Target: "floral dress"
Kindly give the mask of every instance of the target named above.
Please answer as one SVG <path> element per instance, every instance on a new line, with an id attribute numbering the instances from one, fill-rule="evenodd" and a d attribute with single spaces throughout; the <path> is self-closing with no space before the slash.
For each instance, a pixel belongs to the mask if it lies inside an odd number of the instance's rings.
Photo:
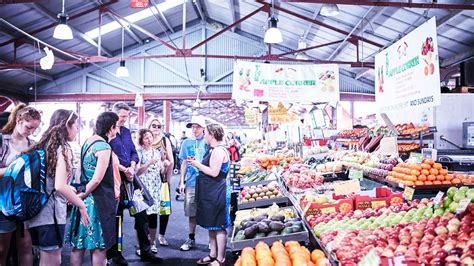
<path id="1" fill-rule="evenodd" d="M 73 207 L 71 214 L 68 231 L 65 240 L 65 244 L 70 244 L 73 248 L 80 249 L 104 249 L 108 248 L 104 239 L 102 227 L 99 216 L 92 193 L 91 193 L 83 200 L 87 208 L 87 212 L 90 218 L 90 222 L 88 226 L 84 226 L 80 221 L 80 216 L 77 207 Z M 81 185 L 84 185 L 91 181 L 97 165 L 97 159 L 94 154 L 99 151 L 112 149 L 107 142 L 100 141 L 95 143 L 89 148 L 87 143 L 83 148 L 83 152 L 87 150 L 82 163 L 83 164 L 84 172 L 81 176 Z"/>
<path id="2" fill-rule="evenodd" d="M 162 184 L 160 175 L 161 167 L 161 158 L 157 162 L 149 166 L 143 174 L 139 176 L 142 181 L 151 195 L 154 201 L 154 205 L 146 210 L 147 215 L 155 214 L 159 214 L 160 206 L 160 192 Z M 152 148 L 148 150 L 142 149 L 138 150 L 141 165 L 146 163 L 156 157 L 160 158 L 161 156 L 156 148 Z"/>

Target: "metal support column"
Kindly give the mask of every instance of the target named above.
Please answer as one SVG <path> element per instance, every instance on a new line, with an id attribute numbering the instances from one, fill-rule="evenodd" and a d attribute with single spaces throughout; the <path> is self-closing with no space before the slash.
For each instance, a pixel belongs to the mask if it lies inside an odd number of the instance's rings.
<path id="1" fill-rule="evenodd" d="M 169 132 L 170 128 L 171 118 L 171 102 L 168 100 L 164 100 L 163 103 L 163 114 L 165 127 L 165 131 L 163 132 Z"/>
<path id="2" fill-rule="evenodd" d="M 138 111 L 138 124 L 139 128 L 143 128 L 144 127 L 145 113 L 145 106 L 144 104 L 141 106 L 137 107 Z"/>

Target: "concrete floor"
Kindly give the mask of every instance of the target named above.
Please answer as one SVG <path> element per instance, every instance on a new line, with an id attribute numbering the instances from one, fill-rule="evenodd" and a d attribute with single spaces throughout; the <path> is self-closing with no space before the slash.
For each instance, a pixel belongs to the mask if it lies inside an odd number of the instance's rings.
<path id="1" fill-rule="evenodd" d="M 166 237 L 170 245 L 167 247 L 158 246 L 158 255 L 166 260 L 161 265 L 185 266 L 192 265 L 196 265 L 196 261 L 200 258 L 208 255 L 208 238 L 206 230 L 198 226 L 196 232 L 196 248 L 189 251 L 180 251 L 179 248 L 188 236 L 188 223 L 183 211 L 183 200 L 175 201 L 175 191 L 176 185 L 179 181 L 179 176 L 175 175 L 172 179 L 171 184 L 172 212 L 166 233 Z M 128 261 L 130 265 L 148 265 L 148 263 L 140 262 L 140 258 L 135 254 L 137 242 L 134 227 L 134 219 L 126 214 L 124 220 L 124 247 L 123 252 L 124 256 Z M 62 265 L 70 265 L 70 248 L 64 247 L 62 253 Z M 228 241 L 227 261 L 226 265 L 233 265 L 232 256 L 230 250 Z M 90 255 L 86 254 L 84 261 L 84 265 L 91 265 L 90 259 Z"/>

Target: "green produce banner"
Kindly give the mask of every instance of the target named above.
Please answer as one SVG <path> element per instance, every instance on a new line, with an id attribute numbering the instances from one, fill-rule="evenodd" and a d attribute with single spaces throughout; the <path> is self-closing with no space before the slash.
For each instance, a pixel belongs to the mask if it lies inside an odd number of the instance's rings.
<path id="1" fill-rule="evenodd" d="M 289 102 L 334 102 L 339 101 L 339 75 L 338 66 L 334 64 L 322 65 L 291 65 L 269 64 L 240 61 L 236 61 L 234 65 L 233 86 L 232 98 L 243 100 L 276 101 Z"/>
<path id="2" fill-rule="evenodd" d="M 434 17 L 380 53 L 375 56 L 375 89 L 377 109 L 378 113 L 383 113 L 410 109 L 431 107 L 440 105 L 441 101 L 438 47 L 436 25 L 436 19 Z"/>

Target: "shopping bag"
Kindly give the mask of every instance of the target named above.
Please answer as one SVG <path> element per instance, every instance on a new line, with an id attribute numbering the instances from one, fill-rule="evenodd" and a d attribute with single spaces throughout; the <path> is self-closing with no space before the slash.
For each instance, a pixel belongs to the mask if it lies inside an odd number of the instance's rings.
<path id="1" fill-rule="evenodd" d="M 161 194 L 160 211 L 160 215 L 170 215 L 171 213 L 171 203 L 169 190 L 169 186 L 168 182 L 163 182 L 161 188 Z"/>
<path id="2" fill-rule="evenodd" d="M 134 213 L 139 213 L 151 207 L 155 203 L 154 200 L 151 195 L 148 191 L 146 187 L 138 176 L 135 176 L 133 180 L 133 186 L 134 190 L 133 193 L 133 197 L 131 203 L 130 211 L 132 215 L 136 214 Z"/>

